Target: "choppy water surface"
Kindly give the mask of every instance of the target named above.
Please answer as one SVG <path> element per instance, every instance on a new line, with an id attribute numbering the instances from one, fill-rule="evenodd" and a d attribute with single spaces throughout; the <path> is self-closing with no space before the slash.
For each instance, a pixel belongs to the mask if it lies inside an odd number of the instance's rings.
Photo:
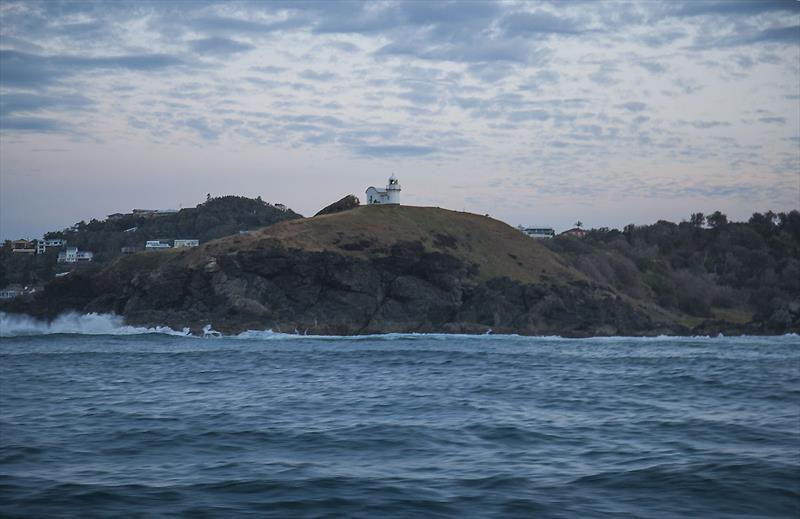
<path id="1" fill-rule="evenodd" d="M 795 517 L 800 516 L 800 339 L 791 336 L 774 338 L 612 339 L 575 340 L 505 337 L 385 336 L 354 339 L 308 338 L 258 334 L 237 338 L 203 339 L 153 334 L 109 335 L 60 334 L 2 338 L 0 347 L 0 515 L 26 517 L 82 516 L 291 517 L 295 516 L 418 517 L 512 516 L 529 517 Z"/>

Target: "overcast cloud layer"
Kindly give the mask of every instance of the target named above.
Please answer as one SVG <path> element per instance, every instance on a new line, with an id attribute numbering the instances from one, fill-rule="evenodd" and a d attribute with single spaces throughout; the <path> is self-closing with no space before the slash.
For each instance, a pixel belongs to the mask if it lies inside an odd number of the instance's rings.
<path id="1" fill-rule="evenodd" d="M 578 218 L 588 226 L 613 226 L 687 217 L 690 212 L 720 210 L 739 220 L 758 210 L 786 210 L 800 206 L 800 2 L 764 1 L 660 3 L 584 2 L 206 2 L 4 2 L 0 4 L 0 236 L 29 236 L 131 208 L 175 208 L 196 205 L 207 193 L 258 196 L 308 214 L 350 192 L 362 197 L 367 185 L 382 185 L 393 170 L 402 179 L 404 203 L 486 213 L 509 222 L 565 228 Z"/>

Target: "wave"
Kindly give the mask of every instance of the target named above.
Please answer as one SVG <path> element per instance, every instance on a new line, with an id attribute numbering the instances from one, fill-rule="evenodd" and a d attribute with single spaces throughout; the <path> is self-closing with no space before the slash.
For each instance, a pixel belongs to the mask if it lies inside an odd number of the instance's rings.
<path id="1" fill-rule="evenodd" d="M 178 331 L 168 327 L 159 326 L 155 327 L 142 327 L 126 325 L 123 318 L 119 315 L 91 313 L 85 314 L 71 313 L 63 314 L 50 321 L 44 321 L 25 315 L 0 312 L 0 337 L 9 337 L 66 334 L 95 335 L 123 335 L 160 334 L 186 336 L 190 333 L 188 328 Z"/>
<path id="2" fill-rule="evenodd" d="M 677 336 L 662 335 L 650 337 L 628 336 L 613 336 L 576 339 L 554 335 L 546 336 L 530 336 L 511 334 L 469 334 L 397 332 L 391 333 L 348 336 L 330 335 L 316 335 L 297 332 L 291 333 L 276 332 L 271 330 L 248 330 L 235 335 L 225 335 L 213 329 L 210 323 L 204 327 L 202 335 L 192 335 L 190 329 L 175 330 L 166 326 L 145 327 L 125 324 L 123 317 L 113 314 L 90 313 L 86 314 L 70 313 L 63 314 L 50 321 L 39 320 L 26 315 L 0 312 L 0 337 L 16 337 L 63 334 L 92 335 L 130 335 L 161 334 L 174 336 L 254 340 L 301 339 L 363 341 L 374 340 L 392 341 L 397 340 L 481 340 L 489 338 L 493 340 L 554 341 L 572 341 L 576 340 L 598 342 L 635 342 L 639 343 L 715 341 L 720 339 L 746 341 L 759 339 L 759 336 Z M 800 337 L 795 332 L 771 338 L 789 339 L 793 342 Z"/>

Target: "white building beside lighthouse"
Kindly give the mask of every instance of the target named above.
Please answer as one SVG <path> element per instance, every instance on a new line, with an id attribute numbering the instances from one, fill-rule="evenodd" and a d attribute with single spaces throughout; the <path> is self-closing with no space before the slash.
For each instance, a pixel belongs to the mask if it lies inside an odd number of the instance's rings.
<path id="1" fill-rule="evenodd" d="M 372 186 L 366 189 L 366 196 L 367 204 L 400 204 L 400 195 L 401 187 L 399 181 L 394 174 L 392 174 L 385 189 L 378 189 Z"/>

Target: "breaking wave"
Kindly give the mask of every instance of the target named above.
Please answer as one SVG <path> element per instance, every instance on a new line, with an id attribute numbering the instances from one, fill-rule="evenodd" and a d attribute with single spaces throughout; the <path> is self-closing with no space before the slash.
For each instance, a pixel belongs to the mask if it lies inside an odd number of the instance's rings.
<path id="1" fill-rule="evenodd" d="M 71 334 L 94 335 L 136 335 L 153 333 L 184 336 L 189 334 L 188 327 L 180 332 L 167 327 L 158 326 L 150 328 L 126 325 L 122 317 L 116 315 L 91 313 L 85 314 L 71 313 L 63 314 L 50 321 L 44 321 L 25 315 L 0 312 L 0 337 L 34 336 L 39 335 Z"/>
<path id="2" fill-rule="evenodd" d="M 127 325 L 120 315 L 91 313 L 86 314 L 70 313 L 63 314 L 50 321 L 41 320 L 25 315 L 0 312 L 0 337 L 15 337 L 66 334 L 87 335 L 132 335 L 161 334 L 175 336 L 256 340 L 298 339 L 346 340 L 351 341 L 374 340 L 445 340 L 460 339 L 467 340 L 498 339 L 540 341 L 575 341 L 576 339 L 557 336 L 529 336 L 510 334 L 490 334 L 406 333 L 390 333 L 349 336 L 327 335 L 315 335 L 296 331 L 292 333 L 277 332 L 270 330 L 248 330 L 235 335 L 225 335 L 213 329 L 211 324 L 204 326 L 202 335 L 193 335 L 188 327 L 178 331 L 166 326 L 151 327 Z M 755 336 L 673 336 L 661 335 L 652 337 L 634 337 L 622 336 L 592 337 L 592 341 L 617 343 L 629 341 L 642 342 L 694 342 L 700 340 L 715 340 L 724 339 L 736 342 L 747 342 L 756 338 Z M 796 342 L 800 336 L 793 333 L 771 338 Z"/>

